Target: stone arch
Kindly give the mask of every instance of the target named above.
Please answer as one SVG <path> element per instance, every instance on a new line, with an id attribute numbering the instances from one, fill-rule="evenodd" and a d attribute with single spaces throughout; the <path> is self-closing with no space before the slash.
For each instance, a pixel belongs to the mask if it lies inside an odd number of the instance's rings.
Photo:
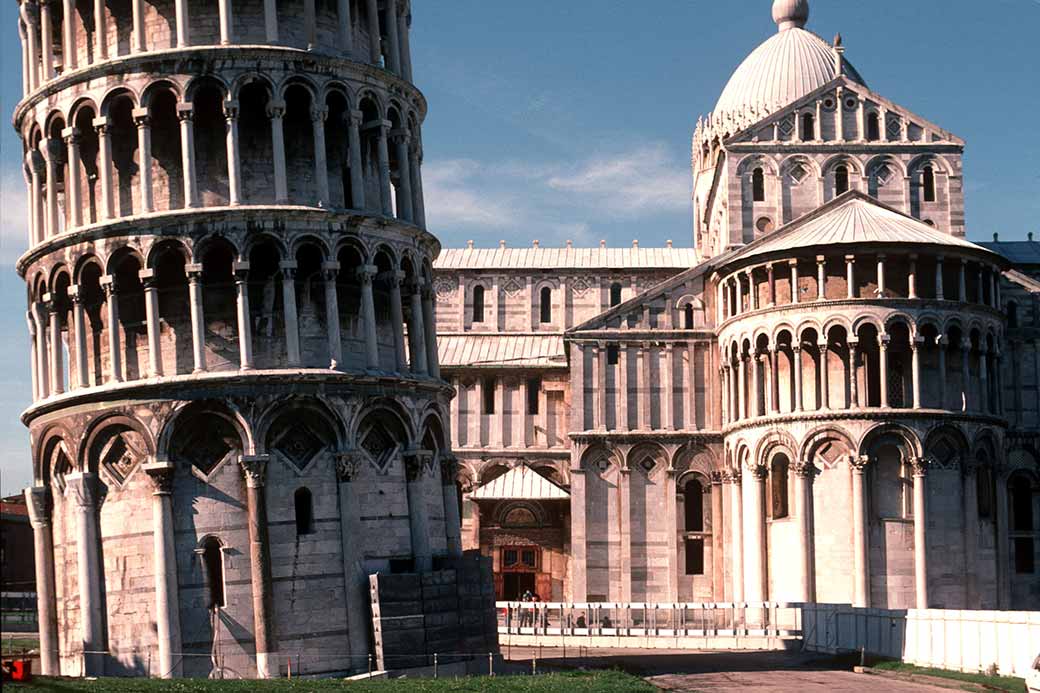
<path id="1" fill-rule="evenodd" d="M 189 403 L 178 408 L 163 424 L 157 442 L 157 458 L 189 462 L 205 474 L 209 474 L 231 453 L 253 454 L 255 450 L 253 427 L 233 404 L 222 401 L 203 400 Z"/>
<path id="2" fill-rule="evenodd" d="M 185 86 L 183 92 L 183 99 L 185 103 L 193 103 L 198 92 L 201 88 L 208 87 L 216 88 L 220 93 L 222 98 L 237 98 L 237 93 L 238 85 L 233 89 L 228 83 L 217 74 L 206 74 L 197 76 L 190 79 Z"/>
<path id="3" fill-rule="evenodd" d="M 829 424 L 814 428 L 806 434 L 798 451 L 796 461 L 805 461 L 822 468 L 832 469 L 838 466 L 842 460 L 853 454 L 857 447 L 852 437 L 844 428 Z M 817 465 L 818 460 L 823 462 Z"/>
<path id="4" fill-rule="evenodd" d="M 121 485 L 140 463 L 155 455 L 155 443 L 150 431 L 137 418 L 121 414 L 113 414 L 100 417 L 87 428 L 83 438 L 84 442 L 79 451 L 79 470 L 97 474 L 104 470 L 109 477 Z"/>
<path id="5" fill-rule="evenodd" d="M 795 453 L 798 449 L 798 444 L 791 434 L 778 428 L 774 428 L 767 432 L 756 444 L 754 455 L 751 459 L 755 461 L 755 466 L 764 466 L 768 468 L 771 459 L 779 452 L 784 452 L 792 463 L 796 461 Z"/>
<path id="6" fill-rule="evenodd" d="M 884 333 L 884 328 L 885 322 L 880 316 L 873 314 L 863 314 L 853 319 L 851 328 L 854 335 L 859 338 L 861 328 L 870 325 L 879 335 Z"/>
<path id="7" fill-rule="evenodd" d="M 637 470 L 649 477 L 666 467 L 669 461 L 669 457 L 664 449 L 657 443 L 645 442 L 630 448 L 625 458 L 624 468 L 631 470 Z"/>
<path id="8" fill-rule="evenodd" d="M 180 85 L 174 81 L 167 79 L 159 79 L 148 83 L 140 95 L 140 106 L 144 108 L 151 108 L 152 104 L 152 99 L 155 98 L 157 92 L 166 91 L 172 92 L 179 102 L 182 98 L 182 91 Z"/>
<path id="9" fill-rule="evenodd" d="M 928 432 L 923 445 L 925 455 L 933 463 L 944 469 L 959 469 L 967 460 L 970 448 L 968 440 L 961 429 L 951 424 L 941 424 L 934 427 Z"/>
<path id="10" fill-rule="evenodd" d="M 911 456 L 922 456 L 921 442 L 916 433 L 904 425 L 896 423 L 879 423 L 870 428 L 861 436 L 858 448 L 860 456 L 869 454 L 871 447 L 886 436 L 892 436 L 900 440 L 902 444 L 906 446 L 907 453 Z"/>
<path id="11" fill-rule="evenodd" d="M 69 450 L 69 442 L 77 440 L 61 422 L 49 425 L 39 436 L 33 457 L 33 479 L 35 484 L 44 485 L 55 483 L 60 486 L 64 485 L 61 479 L 65 473 L 73 471 L 73 462 L 76 458 L 76 450 Z M 59 463 L 63 465 L 62 469 L 56 468 Z M 65 456 L 59 460 L 59 454 Z"/>
<path id="12" fill-rule="evenodd" d="M 588 471 L 601 475 L 607 472 L 612 467 L 616 469 L 621 469 L 624 463 L 619 451 L 608 447 L 604 445 L 592 445 L 582 453 L 579 463 L 579 468 Z"/>
<path id="13" fill-rule="evenodd" d="M 411 449 L 416 438 L 411 421 L 396 403 L 391 400 L 386 400 L 371 405 L 359 413 L 353 437 L 357 449 L 366 453 L 375 469 L 384 475 L 403 450 Z"/>
<path id="14" fill-rule="evenodd" d="M 308 397 L 298 397 L 285 402 L 275 402 L 258 420 L 256 430 L 260 451 L 272 455 L 277 454 L 298 472 L 304 472 L 313 462 L 324 454 L 328 455 L 343 449 L 343 428 L 339 419 L 331 408 L 320 399 Z"/>

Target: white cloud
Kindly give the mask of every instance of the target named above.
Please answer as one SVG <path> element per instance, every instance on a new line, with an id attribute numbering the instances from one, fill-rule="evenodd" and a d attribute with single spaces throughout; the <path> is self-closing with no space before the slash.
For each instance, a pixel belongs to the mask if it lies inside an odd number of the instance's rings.
<path id="1" fill-rule="evenodd" d="M 559 245 L 568 238 L 585 245 L 595 241 L 591 233 L 598 226 L 619 221 L 631 221 L 655 215 L 681 213 L 689 208 L 690 173 L 685 164 L 672 157 L 664 145 L 656 143 L 631 148 L 612 155 L 604 155 L 577 161 L 537 161 L 521 160 L 481 161 L 466 159 L 431 162 L 424 168 L 424 187 L 428 221 L 434 231 L 442 234 L 495 232 L 521 234 L 525 240 L 537 238 L 546 244 Z"/>

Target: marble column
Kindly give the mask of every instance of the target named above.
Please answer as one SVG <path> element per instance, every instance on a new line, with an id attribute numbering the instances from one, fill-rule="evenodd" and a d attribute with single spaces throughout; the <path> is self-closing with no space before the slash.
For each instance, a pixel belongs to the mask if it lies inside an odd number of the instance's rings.
<path id="1" fill-rule="evenodd" d="M 846 269 L 847 295 L 848 300 L 856 298 L 857 290 L 855 275 L 855 263 L 856 259 L 855 255 L 845 255 Z"/>
<path id="2" fill-rule="evenodd" d="M 571 560 L 570 564 L 571 576 L 571 602 L 584 602 L 587 597 L 586 505 L 586 487 L 585 470 L 580 467 L 571 467 L 570 519 L 571 530 L 570 539 Z"/>
<path id="3" fill-rule="evenodd" d="M 848 340 L 849 356 L 849 408 L 860 408 L 858 386 L 858 340 Z"/>
<path id="4" fill-rule="evenodd" d="M 776 306 L 776 288 L 774 267 L 774 263 L 767 263 L 767 276 L 769 295 L 769 306 Z"/>
<path id="5" fill-rule="evenodd" d="M 350 185 L 352 208 L 360 210 L 366 209 L 365 190 L 362 163 L 360 129 L 362 118 L 362 111 L 351 111 L 347 119 L 348 131 L 348 153 L 350 172 Z"/>
<path id="6" fill-rule="evenodd" d="M 421 228 L 426 228 L 426 224 L 423 189 L 422 184 L 421 167 L 422 161 L 421 144 L 417 141 L 415 146 L 411 147 L 410 154 L 411 158 L 410 169 L 412 184 L 414 223 Z M 413 133 L 413 135 L 418 141 L 418 133 Z"/>
<path id="7" fill-rule="evenodd" d="M 75 341 L 75 352 L 74 357 L 75 361 L 76 387 L 82 388 L 90 385 L 89 379 L 86 326 L 86 315 L 80 288 L 73 284 L 68 290 L 69 299 L 72 303 L 73 323 L 73 329 Z"/>
<path id="8" fill-rule="evenodd" d="M 789 260 L 791 289 L 791 303 L 795 304 L 799 303 L 799 283 L 798 260 Z"/>
<path id="9" fill-rule="evenodd" d="M 392 270 L 388 279 L 390 290 L 390 298 L 391 318 L 394 338 L 395 372 L 404 373 L 407 367 L 405 355 L 404 332 L 404 320 L 400 284 L 405 275 L 399 270 Z"/>
<path id="10" fill-rule="evenodd" d="M 144 470 L 152 480 L 153 488 L 152 514 L 153 518 L 153 555 L 155 580 L 156 620 L 159 666 L 159 678 L 173 678 L 182 676 L 182 646 L 179 607 L 178 585 L 172 497 L 175 468 L 171 462 L 157 461 L 144 464 Z"/>
<path id="11" fill-rule="evenodd" d="M 425 376 L 428 371 L 427 355 L 426 351 L 427 341 L 425 335 L 422 296 L 424 285 L 421 279 L 417 279 L 411 286 L 409 332 L 411 364 L 410 365 L 412 373 L 419 376 Z"/>
<path id="12" fill-rule="evenodd" d="M 698 384 L 696 360 L 696 342 L 690 341 L 687 345 L 687 364 L 685 389 L 687 396 L 686 410 L 684 413 L 685 427 L 689 430 L 697 430 L 698 426 L 697 419 L 697 388 Z"/>
<path id="13" fill-rule="evenodd" d="M 56 676 L 60 674 L 60 665 L 53 535 L 51 521 L 50 492 L 46 486 L 35 486 L 25 489 L 24 494 L 34 537 L 35 578 L 39 629 L 41 674 L 47 676 Z"/>
<path id="14" fill-rule="evenodd" d="M 912 405 L 914 409 L 919 409 L 922 407 L 921 400 L 921 349 L 923 342 L 923 338 L 919 337 L 912 337 L 910 341 L 912 356 Z"/>
<path id="15" fill-rule="evenodd" d="M 747 373 L 749 369 L 749 362 L 750 358 L 747 354 L 743 354 L 738 365 L 737 390 L 737 420 L 742 420 L 749 417 L 747 397 Z"/>
<path id="16" fill-rule="evenodd" d="M 275 196 L 276 204 L 289 204 L 286 163 L 286 155 L 284 139 L 283 121 L 286 107 L 284 101 L 274 100 L 267 104 L 267 115 L 270 121 L 272 148 L 272 158 L 274 170 Z"/>
<path id="17" fill-rule="evenodd" d="M 817 299 L 821 301 L 826 300 L 826 258 L 823 256 L 816 256 L 817 270 Z"/>
<path id="18" fill-rule="evenodd" d="M 961 480 L 963 489 L 962 500 L 962 511 L 964 527 L 964 535 L 965 605 L 971 607 L 978 607 L 980 599 L 978 586 L 977 561 L 977 555 L 979 551 L 979 544 L 978 539 L 979 529 L 977 475 L 977 463 L 970 459 L 963 459 L 961 466 L 963 473 Z"/>
<path id="19" fill-rule="evenodd" d="M 664 347 L 660 366 L 661 392 L 660 398 L 661 404 L 661 428 L 668 431 L 675 430 L 674 380 L 673 376 L 675 357 L 674 344 L 669 342 Z"/>
<path id="20" fill-rule="evenodd" d="M 368 574 L 364 566 L 361 542 L 364 532 L 360 514 L 361 506 L 357 490 L 357 482 L 365 465 L 364 453 L 357 451 L 349 451 L 336 454 L 336 469 L 340 523 L 340 533 L 348 632 L 347 637 L 350 653 L 353 659 L 352 668 L 359 669 L 363 667 L 364 655 L 370 652 L 369 632 L 371 625 L 367 617 L 370 602 Z"/>
<path id="21" fill-rule="evenodd" d="M 966 274 L 967 259 L 961 259 L 958 272 L 958 300 L 963 303 L 967 301 Z"/>
<path id="22" fill-rule="evenodd" d="M 62 133 L 66 145 L 67 161 L 67 172 L 65 187 L 70 227 L 75 229 L 83 225 L 83 207 L 81 193 L 81 175 L 82 169 L 80 151 L 80 131 L 76 128 L 70 127 L 64 129 Z M 141 198 L 150 205 L 150 191 L 148 198 Z M 150 162 L 150 138 L 147 152 Z M 150 211 L 152 207 L 149 206 L 146 211 Z"/>
<path id="23" fill-rule="evenodd" d="M 118 291 L 112 276 L 107 275 L 100 278 L 100 283 L 105 295 L 105 300 L 107 312 L 107 320 L 108 348 L 110 359 L 110 367 L 109 378 L 110 382 L 120 382 L 124 380 L 122 357 L 121 325 L 119 315 L 119 304 Z"/>
<path id="24" fill-rule="evenodd" d="M 199 207 L 196 172 L 195 167 L 194 137 L 193 118 L 193 103 L 182 103 L 177 105 L 177 114 L 180 124 L 182 167 L 184 191 L 184 208 Z"/>
<path id="25" fill-rule="evenodd" d="M 64 144 L 60 139 L 48 138 L 41 143 L 45 154 L 46 172 L 46 203 L 47 237 L 53 237 L 61 233 L 62 229 L 58 199 L 58 173 L 62 166 Z"/>
<path id="26" fill-rule="evenodd" d="M 869 539 L 867 519 L 867 500 L 865 478 L 868 457 L 849 456 L 849 464 L 852 480 L 853 559 L 853 606 L 866 608 L 870 607 L 869 568 Z"/>
<path id="27" fill-rule="evenodd" d="M 243 455 L 238 459 L 246 480 L 246 501 L 248 520 L 250 577 L 252 598 L 257 677 L 262 679 L 278 677 L 280 669 L 273 617 L 273 597 L 265 490 L 266 467 L 270 458 L 266 455 Z"/>
<path id="28" fill-rule="evenodd" d="M 107 45 L 108 37 L 106 15 L 106 0 L 94 0 L 93 4 L 94 14 L 94 40 L 95 44 L 94 59 L 95 63 L 105 60 L 108 56 Z M 180 43 L 181 25 L 182 25 L 180 9 L 182 4 L 186 5 L 187 0 L 176 0 L 177 6 L 177 22 L 178 46 L 185 45 Z M 186 25 L 186 7 L 185 11 L 185 19 L 183 23 Z"/>
<path id="29" fill-rule="evenodd" d="M 793 465 L 791 469 L 794 477 L 794 511 L 797 527 L 795 535 L 793 560 L 797 577 L 794 601 L 801 602 L 810 602 L 815 601 L 813 585 L 814 581 L 814 560 L 812 548 L 813 480 L 816 470 L 811 462 L 803 460 Z"/>
<path id="30" fill-rule="evenodd" d="M 21 5 L 21 16 L 26 28 L 27 38 L 26 52 L 28 64 L 26 88 L 27 93 L 33 91 L 38 87 L 41 80 L 38 66 L 39 56 L 39 8 L 34 4 L 24 1 Z"/>
<path id="31" fill-rule="evenodd" d="M 877 254 L 877 270 L 876 281 L 877 287 L 876 291 L 879 298 L 885 298 L 886 285 L 885 266 L 886 256 L 883 254 Z"/>
<path id="32" fill-rule="evenodd" d="M 820 384 L 819 401 L 819 408 L 823 410 L 830 410 L 828 355 L 828 346 L 826 343 L 818 344 L 819 354 Z"/>
<path id="33" fill-rule="evenodd" d="M 414 222 L 412 179 L 410 169 L 410 156 L 409 152 L 411 136 L 407 130 L 393 132 L 391 137 L 395 150 L 398 166 L 398 186 L 396 199 L 397 205 L 397 217 L 406 221 Z"/>
<path id="34" fill-rule="evenodd" d="M 801 347 L 797 345 L 791 347 L 793 356 L 794 366 L 794 411 L 799 412 L 803 411 L 803 395 Z"/>
<path id="35" fill-rule="evenodd" d="M 189 284 L 189 298 L 192 335 L 194 373 L 206 372 L 206 363 L 205 346 L 206 332 L 202 288 L 202 264 L 187 264 L 185 268 Z"/>
<path id="36" fill-rule="evenodd" d="M 376 320 L 372 282 L 378 271 L 377 266 L 368 265 L 358 268 L 358 277 L 361 281 L 362 297 L 362 318 L 364 331 L 366 352 L 366 365 L 369 370 L 379 370 L 380 366 L 377 338 Z"/>
<path id="37" fill-rule="evenodd" d="M 936 258 L 935 281 L 935 294 L 937 300 L 944 300 L 945 298 L 944 294 L 943 275 L 943 265 L 944 257 L 940 255 Z"/>
<path id="38" fill-rule="evenodd" d="M 948 340 L 945 336 L 941 336 L 936 339 L 936 345 L 938 352 L 939 392 L 939 409 L 947 409 L 947 372 L 946 355 Z"/>
<path id="39" fill-rule="evenodd" d="M 289 367 L 297 367 L 302 365 L 299 332 L 299 324 L 295 285 L 295 277 L 298 266 L 296 261 L 280 261 L 282 280 L 283 309 L 284 313 L 287 359 Z"/>
<path id="40" fill-rule="evenodd" d="M 277 0 L 263 0 L 266 43 L 273 45 L 279 43 L 279 29 L 277 13 Z"/>
<path id="41" fill-rule="evenodd" d="M 337 0 L 338 43 L 342 53 L 346 56 L 351 56 L 354 50 L 353 41 L 353 20 L 350 9 L 350 0 Z"/>
<path id="42" fill-rule="evenodd" d="M 228 164 L 228 176 L 229 204 L 233 206 L 241 204 L 242 200 L 241 183 L 242 179 L 239 149 L 239 138 L 238 127 L 239 101 L 230 99 L 223 102 L 223 112 L 226 124 L 225 144 Z"/>
<path id="43" fill-rule="evenodd" d="M 746 503 L 743 516 L 744 548 L 744 599 L 749 602 L 764 602 L 767 598 L 766 575 L 765 510 L 765 481 L 767 477 L 767 468 L 762 465 L 753 465 L 746 469 L 747 483 L 743 484 Z"/>
<path id="44" fill-rule="evenodd" d="M 373 65 L 380 65 L 382 61 L 382 44 L 379 17 L 378 0 L 365 0 L 366 4 L 366 12 L 368 23 L 368 29 L 370 49 L 370 60 Z"/>
<path id="45" fill-rule="evenodd" d="M 37 392 L 39 400 L 49 397 L 51 384 L 48 365 L 49 360 L 48 349 L 48 321 L 45 304 L 41 301 L 35 301 L 30 306 L 31 323 L 35 328 L 35 351 L 37 366 Z"/>
<path id="46" fill-rule="evenodd" d="M 412 450 L 404 453 L 404 458 L 406 473 L 406 492 L 409 511 L 408 515 L 411 545 L 415 571 L 421 573 L 430 572 L 433 558 L 429 534 L 429 514 L 424 511 L 426 506 L 426 481 L 431 476 L 432 452 L 423 450 Z"/>
<path id="47" fill-rule="evenodd" d="M 189 0 L 175 0 L 176 47 L 183 48 L 189 45 Z M 103 2 L 103 0 L 94 0 L 97 2 Z"/>
<path id="48" fill-rule="evenodd" d="M 711 568 L 712 580 L 712 599 L 717 602 L 727 601 L 725 579 L 725 567 L 724 552 L 725 548 L 724 525 L 725 519 L 724 515 L 723 478 L 719 471 L 712 471 L 710 476 L 711 480 L 711 490 L 710 495 L 711 501 L 711 532 L 712 564 Z M 678 600 L 678 594 L 670 598 L 673 602 Z"/>
<path id="49" fill-rule="evenodd" d="M 149 377 L 159 377 L 163 375 L 162 358 L 158 279 L 154 269 L 139 270 L 139 276 L 144 288 L 147 336 L 149 352 Z"/>
<path id="50" fill-rule="evenodd" d="M 233 41 L 233 4 L 233 0 L 218 0 L 218 16 L 220 32 L 220 43 L 223 45 L 230 45 Z"/>
<path id="51" fill-rule="evenodd" d="M 234 261 L 233 268 L 236 290 L 237 330 L 239 346 L 240 370 L 252 370 L 253 364 L 252 328 L 249 302 L 248 279 L 248 274 L 250 266 L 248 261 Z"/>
<path id="52" fill-rule="evenodd" d="M 927 506 L 926 502 L 927 488 L 927 473 L 928 461 L 924 458 L 916 458 L 911 460 L 913 475 L 913 511 L 915 595 L 916 609 L 929 609 L 928 587 L 927 534 Z"/>
<path id="53" fill-rule="evenodd" d="M 43 296 L 47 306 L 49 325 L 48 333 L 50 338 L 50 356 L 49 361 L 50 365 L 51 387 L 49 392 L 53 395 L 61 395 L 64 391 L 64 371 L 63 346 L 63 327 L 64 317 L 63 312 L 55 297 L 48 293 Z"/>
<path id="54" fill-rule="evenodd" d="M 147 108 L 134 108 L 132 114 L 137 128 L 139 172 L 140 209 L 141 213 L 151 213 L 154 209 L 152 166 L 153 162 L 151 140 L 151 118 Z"/>
<path id="55" fill-rule="evenodd" d="M 625 603 L 632 602 L 632 541 L 631 522 L 620 521 L 620 602 Z M 631 518 L 631 470 L 626 464 L 621 467 L 619 475 L 620 518 Z"/>
<path id="56" fill-rule="evenodd" d="M 744 601 L 744 578 L 743 509 L 742 474 L 740 468 L 733 468 L 726 471 L 725 479 L 730 487 L 731 521 L 731 539 L 730 543 L 731 557 L 731 578 L 732 582 L 731 601 L 740 603 Z"/>
<path id="57" fill-rule="evenodd" d="M 340 319 L 340 312 L 338 304 L 337 278 L 340 268 L 339 262 L 327 261 L 322 266 L 325 296 L 327 335 L 330 358 L 329 368 L 333 370 L 342 370 L 343 358 Z"/>
<path id="58" fill-rule="evenodd" d="M 909 260 L 908 289 L 908 299 L 917 299 L 917 261 L 918 257 L 917 254 L 912 253 L 908 256 Z"/>
<path id="59" fill-rule="evenodd" d="M 434 291 L 432 286 L 425 284 L 422 291 L 422 307 L 427 365 L 429 376 L 435 379 L 440 379 L 441 375 L 440 371 L 436 332 L 436 314 L 434 308 Z"/>
<path id="60" fill-rule="evenodd" d="M 45 159 L 38 149 L 33 148 L 27 155 L 30 170 L 31 184 L 30 204 L 33 222 L 33 226 L 30 230 L 32 237 L 32 246 L 44 241 L 47 233 L 46 226 L 45 199 L 43 192 L 46 168 Z"/>
<path id="61" fill-rule="evenodd" d="M 439 461 L 440 469 L 441 492 L 445 521 L 446 544 L 449 557 L 462 557 L 461 526 L 461 519 L 459 507 L 456 480 L 458 473 L 458 460 L 449 452 L 441 452 Z"/>
<path id="62" fill-rule="evenodd" d="M 970 339 L 964 339 L 961 343 L 961 379 L 962 401 L 962 411 L 968 411 L 975 408 L 975 404 L 971 401 L 970 374 L 970 353 L 972 346 Z"/>
<path id="63" fill-rule="evenodd" d="M 398 34 L 397 9 L 397 0 L 384 0 L 385 6 L 385 24 L 387 32 L 387 47 L 388 67 L 394 74 L 401 75 L 400 46 Z"/>
<path id="64" fill-rule="evenodd" d="M 325 124 L 328 114 L 328 108 L 312 108 L 311 117 L 315 156 L 315 174 L 317 183 L 318 199 L 318 206 L 325 207 L 330 206 L 331 195 L 328 177 L 328 170 L 325 135 Z"/>
<path id="65" fill-rule="evenodd" d="M 381 207 L 382 214 L 387 217 L 393 216 L 393 210 L 391 176 L 388 145 L 388 133 L 391 125 L 390 121 L 382 120 L 368 126 L 377 130 L 377 154 Z"/>
<path id="66" fill-rule="evenodd" d="M 616 392 L 615 402 L 616 408 L 614 429 L 624 432 L 629 430 L 629 423 L 628 410 L 629 406 L 628 387 L 628 365 L 629 359 L 627 343 L 620 343 L 618 347 L 618 362 L 615 370 Z"/>
<path id="67" fill-rule="evenodd" d="M 682 538 L 676 531 L 667 532 L 666 559 L 667 574 L 665 599 L 669 602 L 678 602 L 679 561 L 678 556 L 678 546 Z M 664 496 L 663 501 L 665 519 L 669 526 L 675 528 L 680 527 L 677 509 L 677 491 L 676 480 L 677 470 L 669 466 L 665 471 L 662 487 Z"/>
<path id="68" fill-rule="evenodd" d="M 63 73 L 70 73 L 78 68 L 76 25 L 74 18 L 76 10 L 76 0 L 62 0 L 62 7 L 63 18 L 62 22 L 63 36 Z M 135 14 L 135 31 L 137 17 Z M 143 42 L 143 38 L 137 39 Z"/>
<path id="69" fill-rule="evenodd" d="M 889 396 L 888 367 L 887 358 L 890 339 L 889 335 L 879 335 L 879 378 L 880 406 L 886 409 L 889 405 Z"/>
<path id="70" fill-rule="evenodd" d="M 76 594 L 79 600 L 79 618 L 83 657 L 82 673 L 86 676 L 100 676 L 104 674 L 107 645 L 103 595 L 105 591 L 105 578 L 101 563 L 98 518 L 100 500 L 97 475 L 93 473 L 74 472 L 66 475 L 66 499 L 72 503 L 76 516 L 77 586 Z"/>

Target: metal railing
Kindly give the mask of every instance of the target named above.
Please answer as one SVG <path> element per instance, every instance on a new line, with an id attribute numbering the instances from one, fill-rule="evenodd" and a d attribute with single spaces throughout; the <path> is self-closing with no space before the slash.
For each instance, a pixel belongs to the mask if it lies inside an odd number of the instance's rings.
<path id="1" fill-rule="evenodd" d="M 694 603 L 614 603 L 496 602 L 499 634 L 536 635 L 663 637 L 761 636 L 796 637 L 801 635 L 801 604 L 780 602 Z"/>

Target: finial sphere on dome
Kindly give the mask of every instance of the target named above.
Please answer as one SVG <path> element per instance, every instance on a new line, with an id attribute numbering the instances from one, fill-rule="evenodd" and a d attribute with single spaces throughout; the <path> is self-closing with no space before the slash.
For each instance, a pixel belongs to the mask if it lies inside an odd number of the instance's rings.
<path id="1" fill-rule="evenodd" d="M 777 24 L 780 31 L 784 31 L 792 28 L 801 28 L 805 26 L 809 18 L 809 4 L 808 0 L 774 0 L 772 11 L 772 15 L 773 19 Z"/>

